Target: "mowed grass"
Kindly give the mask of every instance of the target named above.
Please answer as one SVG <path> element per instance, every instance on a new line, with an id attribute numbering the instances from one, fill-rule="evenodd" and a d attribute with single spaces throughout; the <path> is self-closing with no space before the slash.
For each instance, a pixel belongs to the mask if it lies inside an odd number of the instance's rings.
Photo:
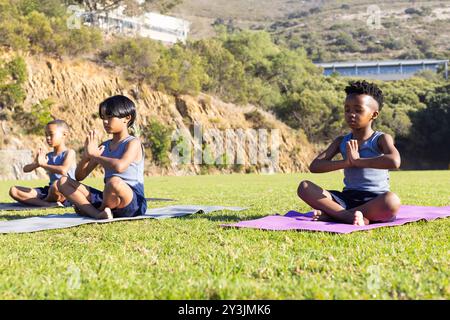
<path id="1" fill-rule="evenodd" d="M 176 198 L 177 202 L 150 202 L 149 207 L 159 207 L 174 204 L 205 204 L 249 207 L 246 211 L 238 212 L 224 211 L 173 219 L 159 220 L 146 219 L 137 221 L 86 225 L 74 228 L 23 234 L 0 234 L 0 298 L 5 299 L 450 299 L 450 219 L 443 219 L 344 235 L 313 232 L 273 231 L 221 228 L 220 224 L 261 217 L 294 209 L 304 211 L 310 209 L 296 197 L 296 188 L 300 180 L 309 179 L 329 189 L 342 189 L 342 172 L 327 174 L 230 175 L 171 177 L 150 177 L 146 179 L 146 196 Z M 391 189 L 399 194 L 404 204 L 439 206 L 449 205 L 450 171 L 391 172 Z M 52 209 L 47 211 L 11 212 L 0 212 L 0 221 L 67 211 L 63 209 Z M 8 188 L 18 182 L 1 182 L 0 201 L 8 201 Z M 40 186 L 46 181 L 29 181 L 19 183 L 30 186 Z M 99 179 L 85 181 L 90 185 L 101 187 Z"/>

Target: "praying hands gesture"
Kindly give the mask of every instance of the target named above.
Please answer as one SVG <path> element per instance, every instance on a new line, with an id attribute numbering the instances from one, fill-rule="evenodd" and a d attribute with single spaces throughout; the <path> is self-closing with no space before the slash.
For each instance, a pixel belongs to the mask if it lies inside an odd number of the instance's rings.
<path id="1" fill-rule="evenodd" d="M 356 139 L 350 139 L 346 144 L 346 156 L 347 164 L 351 167 L 355 167 L 358 165 L 358 161 L 360 158 L 358 150 L 358 143 Z"/>
<path id="2" fill-rule="evenodd" d="M 46 155 L 42 149 L 43 148 L 39 148 L 36 154 L 35 159 L 35 164 L 37 167 L 41 167 L 43 165 L 47 163 Z"/>
<path id="3" fill-rule="evenodd" d="M 83 156 L 88 159 L 98 157 L 102 154 L 104 150 L 104 146 L 98 146 L 98 139 L 97 134 L 94 130 L 90 130 L 86 138 L 84 146 L 84 151 Z"/>

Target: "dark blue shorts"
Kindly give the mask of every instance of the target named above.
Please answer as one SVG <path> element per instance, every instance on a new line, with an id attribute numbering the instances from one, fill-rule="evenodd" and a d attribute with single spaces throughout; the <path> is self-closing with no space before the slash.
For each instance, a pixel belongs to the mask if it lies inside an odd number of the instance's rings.
<path id="1" fill-rule="evenodd" d="M 130 187 L 133 192 L 133 199 L 126 207 L 118 209 L 111 209 L 112 213 L 115 218 L 122 217 L 132 217 L 146 214 L 147 207 L 147 203 L 145 197 L 136 192 L 136 191 L 131 185 Z M 103 192 L 97 189 L 88 186 L 91 196 L 90 202 L 93 206 L 97 208 L 101 206 L 103 199 Z"/>
<path id="2" fill-rule="evenodd" d="M 50 186 L 43 186 L 45 187 L 40 187 L 34 188 L 38 194 L 38 198 L 41 200 L 43 200 L 48 196 L 50 188 Z M 67 198 L 62 204 L 66 207 L 68 207 L 73 206 Z"/>
<path id="3" fill-rule="evenodd" d="M 42 187 L 38 187 L 33 189 L 38 193 L 38 198 L 42 200 L 46 198 L 47 197 L 49 192 L 50 186 L 46 186 Z"/>
<path id="4" fill-rule="evenodd" d="M 328 190 L 331 194 L 333 200 L 340 205 L 346 210 L 354 208 L 364 204 L 384 193 L 376 193 L 368 191 L 352 190 L 346 190 L 340 191 L 332 190 Z"/>

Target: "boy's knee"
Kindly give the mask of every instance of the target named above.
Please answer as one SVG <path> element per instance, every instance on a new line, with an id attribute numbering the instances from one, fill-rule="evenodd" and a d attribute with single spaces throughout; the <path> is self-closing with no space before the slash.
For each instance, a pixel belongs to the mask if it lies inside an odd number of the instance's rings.
<path id="1" fill-rule="evenodd" d="M 57 190 L 61 190 L 66 185 L 67 185 L 68 178 L 66 176 L 62 176 L 61 178 L 56 181 L 55 181 L 54 185 Z"/>
<path id="2" fill-rule="evenodd" d="M 17 193 L 18 189 L 14 186 L 12 187 L 11 187 L 9 191 L 9 195 L 13 198 L 17 197 Z"/>
<path id="3" fill-rule="evenodd" d="M 387 209 L 391 212 L 395 214 L 399 209 L 401 205 L 401 201 L 400 199 L 395 193 L 391 192 L 387 192 L 385 195 L 385 202 Z"/>
<path id="4" fill-rule="evenodd" d="M 55 181 L 53 185 L 55 191 L 60 193 L 66 196 L 66 193 L 70 192 L 71 189 L 75 187 L 71 184 L 71 180 L 68 177 L 64 176 L 59 179 L 60 180 Z"/>
<path id="5" fill-rule="evenodd" d="M 124 183 L 122 179 L 120 177 L 112 176 L 108 181 L 105 186 L 105 188 L 107 188 L 111 190 L 116 190 L 120 189 L 123 183 Z"/>
<path id="6" fill-rule="evenodd" d="M 384 196 L 384 204 L 385 208 L 384 213 L 380 220 L 380 221 L 384 222 L 388 222 L 393 220 L 396 216 L 398 210 L 399 210 L 401 203 L 400 199 L 396 194 L 391 192 L 387 192 Z"/>
<path id="7" fill-rule="evenodd" d="M 308 189 L 311 184 L 311 182 L 307 180 L 302 180 L 304 181 L 301 181 L 298 187 L 297 192 L 298 196 L 301 198 L 305 195 L 308 190 Z"/>

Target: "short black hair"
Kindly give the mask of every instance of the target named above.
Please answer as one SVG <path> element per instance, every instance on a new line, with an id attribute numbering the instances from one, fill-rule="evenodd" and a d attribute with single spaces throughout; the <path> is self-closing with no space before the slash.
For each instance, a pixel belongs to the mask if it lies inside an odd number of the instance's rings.
<path id="1" fill-rule="evenodd" d="M 104 115 L 116 117 L 123 118 L 127 116 L 131 116 L 131 120 L 128 122 L 127 127 L 131 127 L 134 123 L 136 118 L 136 108 L 134 102 L 127 97 L 122 95 L 116 95 L 106 99 L 99 104 L 99 113 L 101 117 L 103 111 Z"/>
<path id="2" fill-rule="evenodd" d="M 69 132 L 70 128 L 68 124 L 64 120 L 56 119 L 47 123 L 46 126 L 47 128 L 50 125 L 55 124 L 58 128 L 62 128 L 68 132 Z"/>
<path id="3" fill-rule="evenodd" d="M 357 81 L 351 82 L 348 84 L 350 85 L 345 88 L 345 91 L 347 95 L 358 94 L 364 94 L 369 95 L 376 100 L 378 104 L 379 110 L 381 110 L 383 105 L 384 99 L 383 93 L 381 89 L 379 89 L 377 85 L 373 83 L 369 83 L 364 80 L 362 81 Z"/>

